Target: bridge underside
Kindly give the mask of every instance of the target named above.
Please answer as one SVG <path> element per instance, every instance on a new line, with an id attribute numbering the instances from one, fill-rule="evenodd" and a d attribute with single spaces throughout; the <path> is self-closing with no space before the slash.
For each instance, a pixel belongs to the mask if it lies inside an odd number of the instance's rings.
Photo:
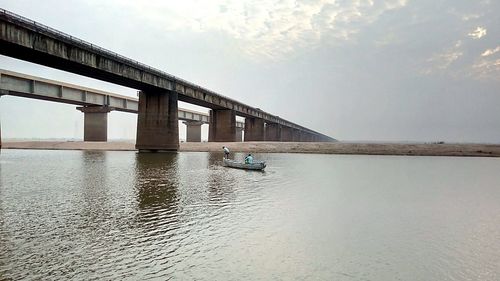
<path id="1" fill-rule="evenodd" d="M 263 141 L 265 136 L 264 125 L 267 122 L 279 124 L 284 128 L 290 127 L 293 136 L 286 140 L 307 141 L 315 135 L 327 141 L 332 139 L 325 136 L 278 117 L 220 95 L 191 83 L 86 42 L 3 10 L 0 14 L 0 54 L 93 78 L 140 90 L 136 147 L 142 151 L 169 151 L 178 149 L 178 100 L 212 109 L 209 138 L 210 141 L 238 141 L 235 117 L 237 115 L 248 119 L 248 126 L 244 137 L 249 140 Z M 104 114 L 86 112 L 85 119 L 90 127 L 97 128 L 98 120 L 108 119 Z M 102 140 L 106 138 L 102 125 L 96 137 L 88 137 Z M 275 132 L 274 140 L 278 138 Z"/>
<path id="2" fill-rule="evenodd" d="M 120 64 L 105 57 L 95 56 L 88 61 L 84 60 L 88 53 L 83 52 L 76 48 L 67 50 L 62 53 L 63 57 L 58 56 L 42 51 L 38 51 L 33 47 L 26 47 L 0 40 L 0 54 L 22 60 L 69 72 L 96 79 L 131 88 L 149 91 L 157 91 L 174 90 L 175 85 L 169 82 L 157 82 L 157 86 L 150 82 L 155 77 L 145 77 L 144 73 L 135 70 L 124 63 Z M 178 95 L 178 101 L 184 102 L 204 107 L 215 109 L 228 109 L 221 105 L 185 95 Z M 240 116 L 250 116 L 241 111 Z"/>

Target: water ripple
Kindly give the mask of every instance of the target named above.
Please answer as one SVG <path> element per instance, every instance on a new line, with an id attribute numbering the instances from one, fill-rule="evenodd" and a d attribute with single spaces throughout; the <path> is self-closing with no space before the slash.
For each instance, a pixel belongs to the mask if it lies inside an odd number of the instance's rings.
<path id="1" fill-rule="evenodd" d="M 338 156 L 263 154 L 255 156 L 271 163 L 265 173 L 229 169 L 221 166 L 221 155 L 204 153 L 143 154 L 119 152 L 8 151 L 0 155 L 0 280 L 25 280 L 243 280 L 247 279 L 322 280 L 499 280 L 500 220 L 499 162 L 491 159 L 454 159 Z"/>

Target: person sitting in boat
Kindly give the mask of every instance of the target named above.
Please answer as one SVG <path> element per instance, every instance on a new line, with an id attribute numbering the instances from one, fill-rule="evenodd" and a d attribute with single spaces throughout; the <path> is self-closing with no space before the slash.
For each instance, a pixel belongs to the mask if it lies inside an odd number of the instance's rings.
<path id="1" fill-rule="evenodd" d="M 253 164 L 253 158 L 251 154 L 248 154 L 248 156 L 246 156 L 245 160 L 245 164 Z"/>
<path id="2" fill-rule="evenodd" d="M 230 150 L 226 147 L 224 146 L 222 147 L 224 152 L 224 157 L 225 159 L 229 159 Z"/>

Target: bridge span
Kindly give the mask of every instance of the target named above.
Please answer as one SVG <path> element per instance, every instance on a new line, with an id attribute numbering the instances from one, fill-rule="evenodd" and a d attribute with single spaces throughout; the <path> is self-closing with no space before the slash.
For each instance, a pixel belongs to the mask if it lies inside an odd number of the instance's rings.
<path id="1" fill-rule="evenodd" d="M 107 114 L 111 111 L 119 111 L 133 113 L 138 113 L 138 99 L 136 98 L 112 93 L 43 78 L 0 69 L 0 96 L 7 95 L 62 103 L 76 105 L 81 105 L 76 108 L 84 113 L 84 141 L 107 141 Z M 209 124 L 210 114 L 186 109 L 178 108 L 178 119 L 185 122 L 187 129 L 187 142 L 201 142 L 201 124 Z M 242 141 L 242 133 L 245 123 L 236 121 L 237 132 L 236 141 Z"/>
<path id="2" fill-rule="evenodd" d="M 264 141 L 266 134 L 271 141 L 335 141 L 330 137 L 214 92 L 182 79 L 128 58 L 8 11 L 0 8 L 0 54 L 74 73 L 140 90 L 139 94 L 136 148 L 140 150 L 149 150 L 153 151 L 178 149 L 178 100 L 210 108 L 210 120 L 209 141 L 222 141 L 227 142 L 236 140 L 236 115 L 245 117 L 245 133 L 247 140 Z"/>

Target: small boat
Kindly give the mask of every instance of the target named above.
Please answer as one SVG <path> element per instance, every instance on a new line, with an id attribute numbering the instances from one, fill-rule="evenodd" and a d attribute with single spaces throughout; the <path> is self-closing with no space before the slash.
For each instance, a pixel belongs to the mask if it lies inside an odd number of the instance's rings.
<path id="1" fill-rule="evenodd" d="M 265 161 L 255 161 L 251 164 L 247 164 L 245 163 L 239 162 L 229 159 L 224 158 L 223 161 L 223 166 L 241 169 L 254 170 L 265 170 L 263 169 L 267 166 L 266 165 Z"/>

